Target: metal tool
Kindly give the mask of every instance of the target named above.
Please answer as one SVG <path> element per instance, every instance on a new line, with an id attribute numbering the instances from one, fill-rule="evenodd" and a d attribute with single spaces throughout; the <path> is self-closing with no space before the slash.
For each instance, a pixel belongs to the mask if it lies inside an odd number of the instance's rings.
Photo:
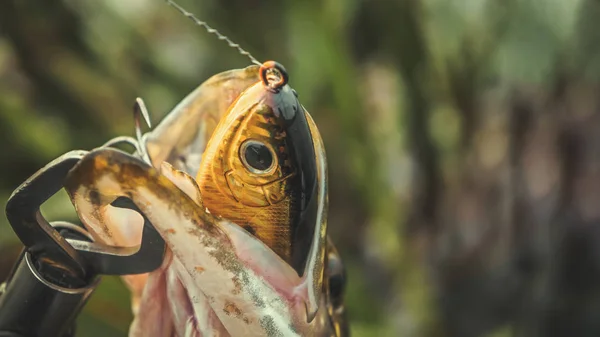
<path id="1" fill-rule="evenodd" d="M 131 200 L 121 197 L 112 202 L 111 206 L 131 209 L 141 214 L 144 219 L 144 224 L 141 243 L 138 247 L 114 247 L 95 242 L 83 227 L 64 221 L 49 223 L 41 213 L 40 206 L 63 187 L 64 180 L 69 172 L 88 152 L 84 151 L 71 151 L 54 160 L 33 175 L 17 188 L 8 200 L 6 207 L 6 215 L 13 229 L 25 247 L 8 279 L 0 288 L 0 336 L 47 337 L 67 337 L 75 335 L 74 321 L 98 284 L 102 275 L 125 275 L 149 272 L 159 267 L 163 260 L 166 248 L 165 243 L 149 221 Z"/>

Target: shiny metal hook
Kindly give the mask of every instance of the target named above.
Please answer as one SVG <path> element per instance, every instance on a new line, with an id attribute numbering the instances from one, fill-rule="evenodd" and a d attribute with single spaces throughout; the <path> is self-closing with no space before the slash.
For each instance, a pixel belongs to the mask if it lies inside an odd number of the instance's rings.
<path id="1" fill-rule="evenodd" d="M 111 139 L 102 145 L 100 148 L 111 147 L 121 144 L 125 144 L 133 146 L 137 154 L 147 163 L 151 164 L 150 158 L 145 145 L 141 128 L 141 119 L 143 119 L 148 127 L 151 128 L 151 123 L 149 113 L 143 100 L 143 99 L 137 97 L 133 108 L 133 112 L 136 138 L 128 136 L 119 136 Z"/>
<path id="2" fill-rule="evenodd" d="M 148 153 L 144 144 L 143 137 L 141 129 L 141 124 L 140 119 L 143 118 L 149 128 L 152 128 L 148 110 L 142 98 L 138 97 L 134 105 L 134 113 L 135 129 L 138 146 L 138 152 L 144 161 L 151 163 Z"/>

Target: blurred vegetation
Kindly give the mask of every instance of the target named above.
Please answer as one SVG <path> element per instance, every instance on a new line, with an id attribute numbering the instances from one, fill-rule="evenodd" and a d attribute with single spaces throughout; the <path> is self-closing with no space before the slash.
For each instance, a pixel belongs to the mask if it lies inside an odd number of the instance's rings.
<path id="1" fill-rule="evenodd" d="M 354 336 L 564 336 L 600 336 L 600 84 L 600 3 L 595 0 L 419 0 L 305 0 L 301 1 L 181 0 L 181 4 L 252 52 L 260 60 L 274 59 L 287 66 L 293 86 L 321 129 L 328 152 L 330 179 L 330 231 L 348 268 L 347 304 Z M 133 135 L 131 111 L 135 96 L 145 98 L 155 124 L 191 90 L 215 73 L 248 65 L 247 60 L 158 0 L 45 0 L 7 0 L 0 3 L 0 141 L 0 200 L 5 200 L 21 182 L 52 159 L 73 148 L 90 149 L 117 135 Z M 125 336 L 131 318 L 127 292 L 117 278 L 105 278 L 79 320 L 79 336 Z M 43 209 L 50 218 L 73 218 L 72 208 L 63 195 L 52 199 Z M 19 248 L 5 218 L 0 216 L 0 242 L 3 257 Z"/>

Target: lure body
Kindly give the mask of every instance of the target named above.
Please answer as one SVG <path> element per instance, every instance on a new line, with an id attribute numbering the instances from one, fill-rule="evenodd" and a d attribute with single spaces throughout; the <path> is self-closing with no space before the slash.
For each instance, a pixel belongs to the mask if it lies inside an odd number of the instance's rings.
<path id="1" fill-rule="evenodd" d="M 109 203 L 118 197 L 129 197 L 153 224 L 167 243 L 169 251 L 162 267 L 146 276 L 130 276 L 127 280 L 133 294 L 135 318 L 129 336 L 346 336 L 347 332 L 343 303 L 344 272 L 336 250 L 326 237 L 327 199 L 327 168 L 324 147 L 316 125 L 287 84 L 287 73 L 268 61 L 260 69 L 256 66 L 215 75 L 187 97 L 155 130 L 143 137 L 151 164 L 115 149 L 99 149 L 91 152 L 71 171 L 65 186 L 83 222 L 96 238 L 110 244 L 125 246 L 140 243 L 136 229 L 141 229 L 141 217 L 133 211 L 112 208 Z"/>
<path id="2" fill-rule="evenodd" d="M 197 178 L 204 204 L 212 213 L 227 219 L 247 230 L 268 246 L 302 276 L 312 242 L 316 242 L 319 247 L 323 247 L 324 235 L 313 238 L 314 230 L 326 232 L 326 223 L 319 212 L 317 198 L 326 198 L 325 190 L 319 195 L 319 183 L 322 189 L 326 189 L 325 155 L 321 145 L 316 148 L 312 139 L 317 138 L 318 144 L 322 145 L 318 131 L 310 116 L 299 103 L 295 93 L 287 84 L 272 88 L 264 78 L 243 92 L 224 115 L 208 143 Z M 325 252 L 320 250 L 318 258 L 322 261 Z M 322 167 L 317 167 L 317 161 L 321 163 Z"/>

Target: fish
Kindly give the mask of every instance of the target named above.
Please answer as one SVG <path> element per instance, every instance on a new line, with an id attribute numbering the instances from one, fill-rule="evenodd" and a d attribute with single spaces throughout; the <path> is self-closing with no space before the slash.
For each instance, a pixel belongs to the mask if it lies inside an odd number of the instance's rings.
<path id="1" fill-rule="evenodd" d="M 258 81 L 258 66 L 251 66 L 243 69 L 235 69 L 216 74 L 202 83 L 177 104 L 152 131 L 144 134 L 141 140 L 153 166 L 160 170 L 162 162 L 167 162 L 177 169 L 194 176 L 198 170 L 202 153 L 219 120 L 232 102 L 247 88 Z M 120 247 L 131 247 L 138 246 L 141 240 L 142 230 L 140 226 L 142 219 L 138 214 L 129 210 L 112 206 L 98 207 L 72 200 L 80 219 L 93 238 L 97 241 L 108 245 Z M 132 293 L 131 303 L 133 315 L 137 313 L 140 299 L 148 277 L 148 273 L 122 276 L 123 281 Z"/>
<path id="2" fill-rule="evenodd" d="M 177 106 L 157 128 L 142 138 L 150 161 L 117 149 L 101 148 L 89 152 L 69 173 L 64 185 L 80 218 L 95 239 L 112 245 L 131 246 L 138 244 L 143 218 L 134 211 L 112 207 L 110 203 L 120 197 L 129 198 L 150 221 L 165 240 L 168 250 L 161 267 L 146 275 L 133 275 L 129 280 L 135 317 L 128 336 L 348 336 L 344 304 L 345 272 L 338 253 L 327 234 L 327 164 L 324 145 L 317 126 L 308 112 L 299 102 L 297 93 L 288 85 L 287 71 L 276 62 L 270 61 L 262 64 L 218 74 L 201 85 Z"/>

